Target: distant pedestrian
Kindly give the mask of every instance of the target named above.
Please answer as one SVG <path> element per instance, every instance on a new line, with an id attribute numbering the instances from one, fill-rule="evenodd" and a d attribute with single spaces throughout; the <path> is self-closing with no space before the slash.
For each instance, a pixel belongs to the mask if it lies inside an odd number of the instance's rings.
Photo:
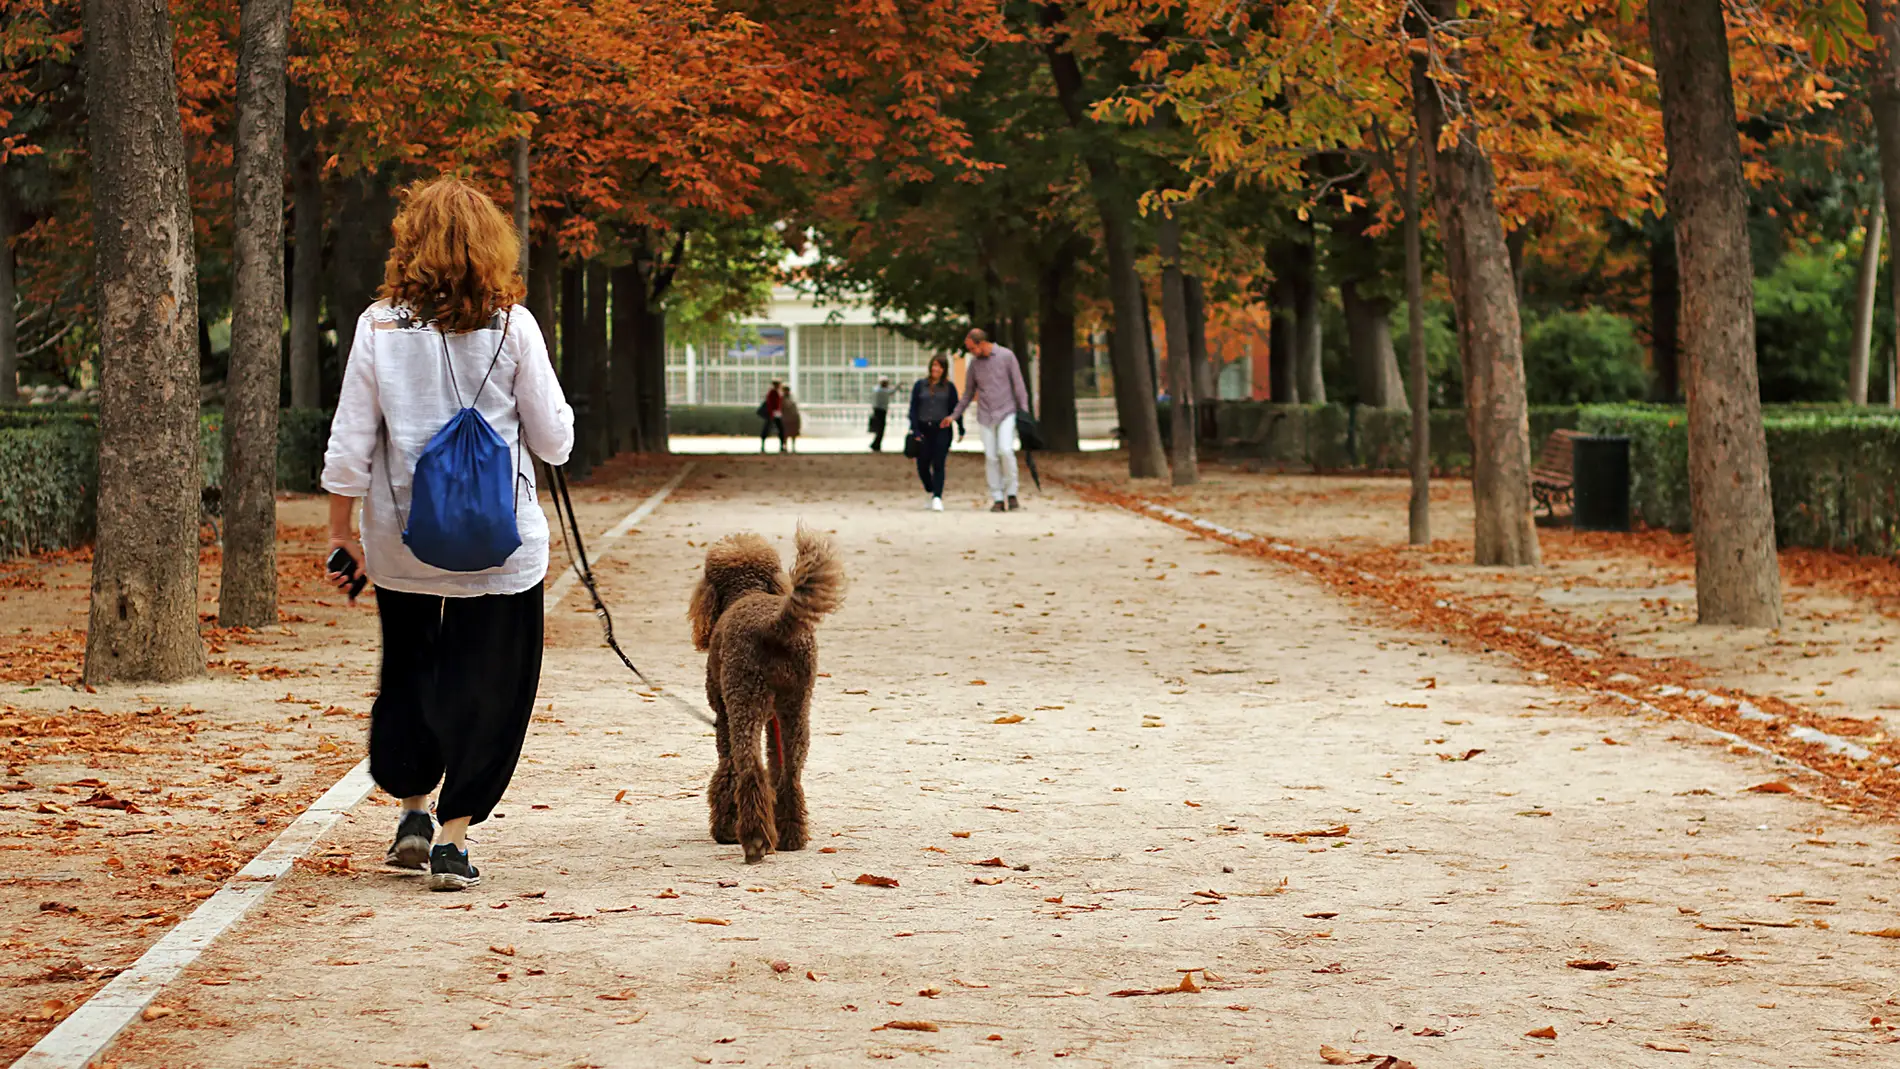
<path id="1" fill-rule="evenodd" d="M 802 426 L 800 414 L 790 386 L 786 384 L 780 391 L 782 410 L 781 450 L 785 449 L 784 442 L 789 437 L 791 451 L 796 453 L 798 440 Z"/>
<path id="2" fill-rule="evenodd" d="M 756 413 L 762 420 L 760 439 L 760 453 L 765 453 L 768 434 L 776 427 L 781 454 L 786 451 L 787 434 L 784 418 L 783 394 L 780 380 L 773 380 Z"/>
<path id="3" fill-rule="evenodd" d="M 987 479 L 994 512 L 1019 510 L 1018 475 L 1015 458 L 1016 414 L 1029 410 L 1028 392 L 1015 353 L 990 341 L 985 331 L 973 328 L 966 336 L 965 347 L 972 355 L 967 372 L 968 389 L 952 414 L 940 423 L 945 429 L 975 401 L 977 421 L 985 455 Z"/>
<path id="4" fill-rule="evenodd" d="M 944 487 L 947 455 L 951 445 L 950 415 L 958 406 L 958 389 L 949 376 L 949 362 L 943 355 L 931 357 L 925 378 L 916 381 L 912 387 L 909 408 L 909 434 L 916 445 L 917 470 L 927 495 L 926 506 L 933 511 L 943 512 L 942 495 Z"/>
<path id="5" fill-rule="evenodd" d="M 888 410 L 895 392 L 889 378 L 881 377 L 873 395 L 873 407 L 869 425 L 869 429 L 873 436 L 870 448 L 874 452 L 881 453 L 888 417 Z"/>

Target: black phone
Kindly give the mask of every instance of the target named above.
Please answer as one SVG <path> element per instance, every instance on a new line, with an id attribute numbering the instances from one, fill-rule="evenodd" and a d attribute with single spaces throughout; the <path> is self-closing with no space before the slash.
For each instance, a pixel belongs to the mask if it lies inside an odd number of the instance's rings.
<path id="1" fill-rule="evenodd" d="M 368 582 L 366 575 L 357 574 L 357 566 L 354 558 L 342 548 L 334 548 L 328 558 L 326 564 L 329 571 L 353 578 L 347 589 L 348 598 L 354 602 Z"/>

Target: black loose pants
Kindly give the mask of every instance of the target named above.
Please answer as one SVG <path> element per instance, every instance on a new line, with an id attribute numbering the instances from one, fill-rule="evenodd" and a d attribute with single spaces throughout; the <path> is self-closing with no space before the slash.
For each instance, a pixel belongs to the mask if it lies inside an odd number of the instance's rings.
<path id="1" fill-rule="evenodd" d="M 383 643 L 380 692 L 372 707 L 369 745 L 370 771 L 379 788 L 399 798 L 426 794 L 442 783 L 435 813 L 443 821 L 464 817 L 481 824 L 498 803 L 514 772 L 531 718 L 541 670 L 544 632 L 543 585 L 518 594 L 448 597 L 378 589 L 376 593 Z"/>

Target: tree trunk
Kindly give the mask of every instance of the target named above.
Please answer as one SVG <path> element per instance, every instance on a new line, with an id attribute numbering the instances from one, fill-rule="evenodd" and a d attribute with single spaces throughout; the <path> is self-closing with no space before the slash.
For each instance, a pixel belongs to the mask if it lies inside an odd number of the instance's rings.
<path id="1" fill-rule="evenodd" d="M 1325 404 L 1327 399 L 1323 376 L 1322 321 L 1321 309 L 1323 292 L 1318 275 L 1316 249 L 1308 226 L 1309 240 L 1295 247 L 1295 255 L 1298 271 L 1291 279 L 1296 319 L 1295 347 L 1299 396 L 1302 402 L 1308 404 Z"/>
<path id="2" fill-rule="evenodd" d="M 1166 457 L 1160 441 L 1153 374 L 1147 356 L 1152 350 L 1151 340 L 1142 337 L 1146 327 L 1146 299 L 1137 269 L 1132 231 L 1134 207 L 1114 158 L 1096 144 L 1084 153 L 1101 227 L 1115 324 L 1110 344 L 1117 412 L 1131 478 L 1158 478 L 1166 468 Z M 1072 128 L 1082 130 L 1089 121 L 1084 113 L 1082 72 L 1061 25 L 1064 17 L 1060 4 L 1048 4 L 1042 8 L 1043 25 L 1056 30 L 1045 46 L 1058 99 Z"/>
<path id="3" fill-rule="evenodd" d="M 1077 251 L 1073 239 L 1058 244 L 1052 257 L 1041 269 L 1038 282 L 1038 316 L 1040 419 L 1045 445 L 1049 451 L 1068 452 L 1079 451 L 1075 387 L 1076 335 L 1077 330 L 1074 297 Z"/>
<path id="4" fill-rule="evenodd" d="M 290 405 L 294 408 L 319 408 L 323 406 L 319 343 L 323 257 L 324 205 L 317 137 L 299 122 L 287 123 L 292 154 L 293 240 L 292 244 L 289 351 Z M 290 87 L 288 103 L 290 115 L 302 116 L 308 96 L 295 84 Z"/>
<path id="5" fill-rule="evenodd" d="M 608 340 L 608 329 L 610 272 L 604 265 L 590 261 L 585 267 L 586 302 L 584 332 L 584 351 L 588 366 L 585 378 L 590 391 L 589 402 L 592 409 L 590 459 L 595 465 L 603 462 L 613 454 L 615 409 L 622 401 L 615 394 Z"/>
<path id="6" fill-rule="evenodd" d="M 167 4 L 160 0 L 88 0 L 84 6 L 96 288 L 100 337 L 100 426 L 97 528 L 84 675 L 88 683 L 174 680 L 202 674 L 206 658 L 198 627 L 198 524 L 200 503 L 195 235 L 186 171 L 186 156 L 173 71 L 173 37 Z"/>
<path id="7" fill-rule="evenodd" d="M 1865 0 L 1866 27 L 1874 42 L 1869 57 L 1869 82 L 1868 101 L 1876 136 L 1884 213 L 1900 229 L 1900 11 L 1896 10 L 1896 0 Z M 1896 318 L 1896 326 L 1900 328 L 1900 256 L 1890 256 L 1891 300 Z M 1894 408 L 1900 408 L 1900 378 L 1896 378 L 1892 390 Z M 1900 232 L 1888 243 L 1900 251 Z"/>
<path id="8" fill-rule="evenodd" d="M 1188 349 L 1196 403 L 1198 434 L 1202 442 L 1213 443 L 1218 437 L 1218 424 L 1216 414 L 1219 403 L 1218 371 L 1211 360 L 1206 337 L 1206 310 L 1204 286 L 1200 277 L 1191 274 L 1184 277 L 1184 293 L 1188 325 Z"/>
<path id="9" fill-rule="evenodd" d="M 1360 404 L 1372 407 L 1404 409 L 1408 407 L 1390 331 L 1391 302 L 1385 298 L 1361 296 L 1357 280 L 1349 279 L 1340 283 L 1341 300 L 1347 327 L 1348 346 L 1357 383 Z"/>
<path id="10" fill-rule="evenodd" d="M 1424 318 L 1421 204 L 1418 189 L 1422 166 L 1422 148 L 1415 135 L 1410 145 L 1404 184 L 1403 231 L 1405 254 L 1405 285 L 1409 320 L 1408 367 L 1412 414 L 1410 442 L 1410 494 L 1408 514 L 1408 542 L 1413 545 L 1430 545 L 1430 461 L 1431 453 L 1427 354 L 1424 339 Z"/>
<path id="11" fill-rule="evenodd" d="M 1654 373 L 1654 400 L 1673 404 L 1680 399 L 1679 354 L 1679 321 L 1681 296 L 1674 223 L 1673 217 L 1666 217 L 1659 221 L 1663 231 L 1661 237 L 1650 243 L 1652 361 Z"/>
<path id="12" fill-rule="evenodd" d="M 1466 103 L 1461 83 L 1435 81 L 1428 75 L 1426 54 L 1419 54 L 1414 63 L 1414 99 L 1433 174 L 1433 187 L 1458 327 L 1465 386 L 1467 421 L 1472 442 L 1476 564 L 1520 566 L 1540 564 L 1530 493 L 1530 443 L 1520 320 L 1509 251 L 1494 200 L 1495 180 L 1490 160 L 1466 126 L 1449 146 L 1440 146 L 1439 135 L 1448 122 L 1443 97 L 1462 110 Z M 1426 0 L 1428 16 L 1441 23 L 1454 18 L 1457 0 Z M 1462 77 L 1462 64 L 1451 51 L 1443 55 L 1452 78 Z M 1443 30 L 1433 27 L 1437 48 L 1448 46 Z"/>
<path id="13" fill-rule="evenodd" d="M 610 324 L 611 411 L 612 415 L 609 454 L 638 451 L 640 414 L 639 367 L 640 333 L 644 325 L 642 315 L 646 301 L 645 283 L 633 263 L 611 269 L 611 304 L 608 312 Z"/>
<path id="14" fill-rule="evenodd" d="M 1270 312 L 1269 329 L 1269 399 L 1276 404 L 1299 404 L 1297 343 L 1298 323 L 1293 286 L 1289 280 L 1276 276 L 1269 288 L 1268 296 Z"/>
<path id="15" fill-rule="evenodd" d="M 1177 217 L 1168 214 L 1159 223 L 1159 251 L 1162 258 L 1162 307 L 1171 398 L 1169 460 L 1173 486 L 1191 485 L 1199 481 L 1196 451 L 1197 427 L 1192 357 L 1189 350 L 1189 328 L 1185 276 L 1180 264 L 1180 226 Z"/>
<path id="16" fill-rule="evenodd" d="M 1010 348 L 1015 352 L 1030 404 L 1028 410 L 1033 413 L 1035 409 L 1035 395 L 1036 381 L 1029 338 L 1029 326 L 1027 315 L 1012 311 L 1007 322 Z"/>
<path id="17" fill-rule="evenodd" d="M 339 368 L 346 363 L 353 345 L 357 318 L 374 301 L 384 279 L 386 262 L 393 242 L 391 227 L 396 209 L 389 173 L 360 172 L 344 180 L 337 212 L 339 221 L 330 264 L 331 286 L 330 314 L 335 326 Z"/>
<path id="18" fill-rule="evenodd" d="M 243 0 L 240 12 L 236 115 L 233 239 L 233 304 L 231 343 L 223 424 L 224 462 L 222 509 L 224 520 L 219 606 L 220 626 L 258 628 L 277 624 L 276 511 L 274 498 L 283 350 L 284 297 L 283 268 L 285 79 L 291 0 Z"/>
<path id="19" fill-rule="evenodd" d="M 558 339 L 559 353 L 558 371 L 563 390 L 574 411 L 576 444 L 568 466 L 576 478 L 584 477 L 592 468 L 591 442 L 593 421 L 598 417 L 590 377 L 591 366 L 586 354 L 585 328 L 585 270 L 579 266 L 563 266 L 560 271 L 560 298 Z"/>
<path id="20" fill-rule="evenodd" d="M 532 238 L 531 229 L 531 138 L 525 134 L 515 139 L 512 171 L 514 220 L 518 234 L 519 246 L 519 271 L 525 283 L 530 280 Z M 519 93 L 515 97 L 515 107 L 523 107 Z"/>
<path id="21" fill-rule="evenodd" d="M 18 392 L 17 293 L 16 266 L 12 245 L 16 223 L 15 210 L 4 165 L 0 165 L 0 406 L 16 403 Z"/>
<path id="22" fill-rule="evenodd" d="M 1868 384 L 1873 326 L 1885 215 L 1884 208 L 1877 204 L 1868 213 L 1857 282 L 1854 332 L 1850 351 L 1849 398 L 1854 405 L 1866 405 L 1868 401 Z"/>
<path id="23" fill-rule="evenodd" d="M 557 316 L 557 295 L 563 282 L 559 247 L 553 236 L 553 220 L 548 220 L 548 231 L 544 238 L 532 246 L 529 258 L 531 266 L 527 279 L 528 286 L 527 305 L 542 332 L 551 357 L 558 352 L 557 333 L 560 325 Z"/>
<path id="24" fill-rule="evenodd" d="M 1667 162 L 1666 200 L 1676 223 L 1682 294 L 1682 342 L 1687 361 L 1689 479 L 1696 562 L 1698 620 L 1703 623 L 1778 628 L 1782 605 L 1768 466 L 1756 364 L 1751 253 L 1746 225 L 1747 206 L 1721 0 L 1651 0 L 1650 33 L 1660 87 Z"/>

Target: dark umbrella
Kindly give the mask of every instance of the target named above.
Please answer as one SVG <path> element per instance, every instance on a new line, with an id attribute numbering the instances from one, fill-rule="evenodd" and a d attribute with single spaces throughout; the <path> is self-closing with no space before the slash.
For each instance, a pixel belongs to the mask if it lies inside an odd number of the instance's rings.
<path id="1" fill-rule="evenodd" d="M 1044 447 L 1039 425 L 1031 412 L 1019 411 L 1016 417 L 1016 425 L 1025 461 L 1030 471 L 1038 492 L 1042 490 L 1039 473 L 1033 452 Z"/>

